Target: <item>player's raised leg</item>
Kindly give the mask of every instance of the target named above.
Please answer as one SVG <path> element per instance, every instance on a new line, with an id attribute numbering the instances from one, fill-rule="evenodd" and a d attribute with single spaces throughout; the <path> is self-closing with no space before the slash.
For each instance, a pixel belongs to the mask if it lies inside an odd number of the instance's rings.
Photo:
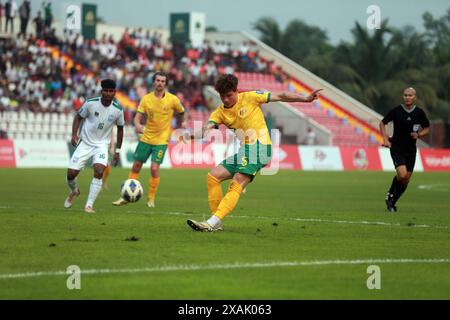
<path id="1" fill-rule="evenodd" d="M 214 214 L 217 210 L 223 198 L 221 182 L 232 178 L 232 174 L 224 167 L 222 165 L 218 165 L 207 174 L 206 179 L 206 183 L 208 195 L 208 202 L 210 207 L 210 211 L 212 216 L 208 221 L 198 222 L 194 220 L 189 219 L 187 222 L 190 227 L 197 231 L 216 231 L 223 230 L 220 219 L 214 216 Z M 217 230 L 214 229 L 215 226 Z"/>
<path id="2" fill-rule="evenodd" d="M 218 205 L 216 210 L 213 214 L 207 221 L 199 222 L 192 220 L 188 220 L 187 222 L 190 227 L 197 231 L 223 231 L 222 220 L 235 208 L 238 201 L 243 190 L 251 181 L 251 176 L 244 174 L 240 173 L 236 173 L 231 181 L 227 192 Z"/>
<path id="3" fill-rule="evenodd" d="M 208 201 L 210 208 L 211 215 L 216 212 L 219 205 L 223 198 L 221 182 L 232 178 L 232 174 L 226 169 L 222 165 L 218 165 L 208 173 L 206 177 L 206 181 L 208 196 Z"/>

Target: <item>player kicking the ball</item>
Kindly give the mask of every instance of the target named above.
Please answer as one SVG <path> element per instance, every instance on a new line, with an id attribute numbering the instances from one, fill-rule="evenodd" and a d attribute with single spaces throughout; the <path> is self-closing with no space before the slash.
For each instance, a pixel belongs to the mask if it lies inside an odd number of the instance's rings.
<path id="1" fill-rule="evenodd" d="M 212 113 L 207 124 L 201 132 L 195 133 L 187 138 L 195 139 L 203 137 L 212 129 L 217 129 L 220 124 L 243 133 L 242 139 L 243 143 L 238 153 L 224 160 L 207 175 L 206 180 L 208 195 L 208 200 L 212 216 L 208 220 L 200 222 L 191 219 L 187 220 L 187 224 L 196 231 L 223 231 L 222 221 L 235 207 L 244 189 L 254 178 L 259 171 L 270 162 L 271 154 L 271 140 L 260 104 L 279 101 L 286 102 L 311 102 L 318 98 L 318 92 L 323 89 L 314 90 L 309 96 L 304 97 L 296 93 L 288 93 L 272 94 L 266 91 L 252 91 L 238 93 L 238 79 L 233 75 L 227 74 L 221 76 L 215 84 L 215 89 L 219 94 L 223 104 Z M 225 196 L 222 195 L 221 182 L 232 179 Z"/>
<path id="2" fill-rule="evenodd" d="M 77 148 L 71 157 L 67 173 L 67 182 L 70 192 L 64 203 L 64 208 L 70 208 L 76 197 L 80 195 L 80 191 L 77 184 L 77 177 L 81 169 L 83 169 L 90 158 L 93 159 L 94 178 L 91 183 L 88 197 L 84 211 L 90 213 L 94 213 L 93 205 L 102 188 L 102 179 L 108 160 L 108 150 L 111 139 L 111 132 L 114 125 L 117 125 L 117 142 L 113 160 L 113 165 L 117 165 L 119 158 L 119 154 L 123 138 L 124 115 L 123 110 L 119 103 L 114 98 L 116 91 L 116 85 L 114 81 L 110 79 L 101 80 L 101 97 L 97 97 L 87 100 L 79 110 L 74 119 L 72 127 L 72 135 L 71 144 Z M 81 130 L 81 138 L 78 137 L 78 130 L 83 119 L 84 121 Z"/>

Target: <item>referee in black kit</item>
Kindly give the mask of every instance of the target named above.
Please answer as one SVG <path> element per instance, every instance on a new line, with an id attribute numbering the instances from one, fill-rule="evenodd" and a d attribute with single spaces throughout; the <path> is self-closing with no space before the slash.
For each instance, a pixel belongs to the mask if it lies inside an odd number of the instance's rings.
<path id="1" fill-rule="evenodd" d="M 397 211 L 396 203 L 407 187 L 414 169 L 417 149 L 416 142 L 418 138 L 426 136 L 429 132 L 429 128 L 430 124 L 425 112 L 414 104 L 416 100 L 416 91 L 412 88 L 408 88 L 403 91 L 403 101 L 404 103 L 392 109 L 381 121 L 379 126 L 384 140 L 383 145 L 385 147 L 390 148 L 390 152 L 396 171 L 396 176 L 393 178 L 391 186 L 386 196 L 387 211 L 393 212 Z M 385 125 L 393 120 L 394 132 L 392 138 L 388 137 Z"/>

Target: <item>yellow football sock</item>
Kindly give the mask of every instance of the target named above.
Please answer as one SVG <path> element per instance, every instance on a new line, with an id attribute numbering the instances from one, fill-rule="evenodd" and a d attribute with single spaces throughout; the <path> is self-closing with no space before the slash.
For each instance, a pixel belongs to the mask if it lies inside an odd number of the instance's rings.
<path id="1" fill-rule="evenodd" d="M 149 186 L 148 199 L 154 201 L 155 199 L 155 198 L 159 183 L 160 183 L 160 177 L 155 178 L 151 177 L 149 180 Z"/>
<path id="2" fill-rule="evenodd" d="M 102 179 L 104 184 L 105 183 L 106 183 L 111 171 L 111 166 L 108 164 L 105 169 L 103 175 Z"/>
<path id="3" fill-rule="evenodd" d="M 217 210 L 214 214 L 216 216 L 222 220 L 223 219 L 234 209 L 239 199 L 243 189 L 241 185 L 235 181 L 233 180 L 232 180 L 228 189 L 227 193 L 220 203 Z"/>
<path id="4" fill-rule="evenodd" d="M 139 180 L 139 173 L 130 172 L 128 178 L 128 179 L 132 179 Z"/>
<path id="5" fill-rule="evenodd" d="M 218 179 L 209 173 L 207 174 L 206 180 L 208 195 L 208 200 L 211 212 L 212 213 L 216 212 L 219 205 L 223 197 L 221 183 Z"/>

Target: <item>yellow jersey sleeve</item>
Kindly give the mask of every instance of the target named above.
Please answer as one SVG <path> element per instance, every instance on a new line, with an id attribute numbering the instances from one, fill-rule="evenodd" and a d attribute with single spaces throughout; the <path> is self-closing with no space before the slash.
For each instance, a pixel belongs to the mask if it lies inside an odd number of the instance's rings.
<path id="1" fill-rule="evenodd" d="M 145 96 L 141 99 L 141 100 L 138 107 L 137 112 L 141 113 L 146 114 L 147 100 Z"/>
<path id="2" fill-rule="evenodd" d="M 211 113 L 211 114 L 209 118 L 208 123 L 214 123 L 216 127 L 217 129 L 219 125 L 223 123 L 222 118 L 222 111 L 221 106 Z"/>
<path id="3" fill-rule="evenodd" d="M 174 110 L 178 113 L 184 113 L 185 111 L 185 110 L 180 101 L 178 97 L 174 95 L 173 98 L 173 106 Z"/>
<path id="4" fill-rule="evenodd" d="M 265 91 L 255 90 L 257 91 L 252 91 L 248 92 L 248 94 L 252 100 L 261 105 L 262 104 L 270 102 L 270 98 L 271 94 L 269 91 Z"/>

